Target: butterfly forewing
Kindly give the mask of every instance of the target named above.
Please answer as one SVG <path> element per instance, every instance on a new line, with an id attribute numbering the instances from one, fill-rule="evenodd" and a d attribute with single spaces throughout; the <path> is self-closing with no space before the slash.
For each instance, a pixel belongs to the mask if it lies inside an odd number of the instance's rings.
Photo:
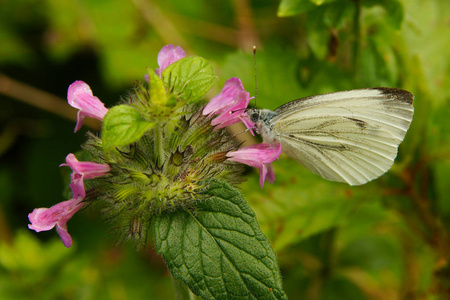
<path id="1" fill-rule="evenodd" d="M 375 88 L 340 92 L 304 98 L 292 101 L 280 107 L 274 111 L 277 115 L 270 121 L 274 137 L 281 142 L 284 152 L 304 165 L 313 172 L 327 179 L 335 181 L 346 182 L 351 185 L 358 185 L 363 184 L 384 174 L 392 165 L 397 153 L 397 149 L 410 125 L 413 113 L 413 95 L 406 91 L 390 88 Z"/>

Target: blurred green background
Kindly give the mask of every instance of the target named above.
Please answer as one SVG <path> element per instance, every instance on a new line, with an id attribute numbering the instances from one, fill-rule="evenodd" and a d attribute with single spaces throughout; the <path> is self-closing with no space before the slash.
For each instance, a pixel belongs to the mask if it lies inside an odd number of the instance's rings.
<path id="1" fill-rule="evenodd" d="M 248 180 L 242 187 L 242 192 L 256 213 L 262 229 L 271 241 L 279 259 L 285 290 L 290 299 L 450 299 L 450 102 L 450 1 L 394 0 L 189 0 L 14 0 L 4 1 L 0 6 L 0 299 L 169 299 L 174 298 L 170 276 L 161 257 L 155 253 L 151 235 L 145 250 L 137 253 L 131 244 L 115 246 L 108 227 L 101 219 L 101 213 L 93 207 L 75 215 L 68 224 L 75 246 L 66 250 L 54 230 L 37 234 L 27 228 L 27 214 L 37 207 L 49 207 L 63 200 L 63 192 L 66 187 L 58 167 L 69 153 L 78 151 L 88 127 L 73 135 L 76 112 L 65 101 L 68 86 L 75 80 L 85 80 L 107 107 L 116 104 L 136 80 L 142 80 L 147 67 L 157 68 L 156 55 L 164 44 L 180 45 L 191 55 L 199 55 L 211 61 L 220 80 L 210 96 L 220 91 L 224 81 L 232 77 L 241 78 L 247 91 L 255 92 L 252 46 L 257 45 L 258 106 L 273 109 L 290 100 L 320 93 L 367 87 L 386 86 L 407 89 L 415 94 L 415 113 L 413 122 L 391 171 L 382 177 L 363 186 L 355 187 L 325 181 L 284 156 L 274 163 L 277 180 L 260 190 L 257 171 L 249 169 Z M 98 128 L 98 122 L 89 122 L 91 128 Z"/>

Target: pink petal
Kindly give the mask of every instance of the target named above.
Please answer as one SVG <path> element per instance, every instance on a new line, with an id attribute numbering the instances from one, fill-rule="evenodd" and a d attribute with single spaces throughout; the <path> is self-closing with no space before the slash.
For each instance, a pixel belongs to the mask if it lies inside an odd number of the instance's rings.
<path id="1" fill-rule="evenodd" d="M 66 224 L 63 225 L 65 226 L 59 226 L 57 223 L 56 228 L 58 233 L 65 247 L 69 248 L 72 244 L 72 240 L 71 236 L 68 232 Z"/>
<path id="2" fill-rule="evenodd" d="M 268 163 L 270 164 L 266 164 L 267 170 L 267 174 L 265 178 L 265 180 L 271 183 L 273 183 L 274 182 L 276 178 L 275 174 L 273 170 L 272 163 Z"/>
<path id="3" fill-rule="evenodd" d="M 202 111 L 203 115 L 218 115 L 211 123 L 212 126 L 216 126 L 217 129 L 225 127 L 233 124 L 242 121 L 248 129 L 250 129 L 252 134 L 254 134 L 252 130 L 255 124 L 248 118 L 246 110 L 250 100 L 250 94 L 244 90 L 243 84 L 239 78 L 231 78 L 225 82 L 224 86 L 220 94 L 212 98 Z"/>
<path id="4" fill-rule="evenodd" d="M 84 198 L 86 195 L 85 190 L 83 177 L 81 174 L 77 173 L 72 173 L 71 176 L 71 180 L 70 187 L 72 191 L 74 199 L 79 197 Z"/>
<path id="5" fill-rule="evenodd" d="M 239 150 L 235 151 L 228 152 L 226 155 L 230 160 L 239 162 L 244 163 L 251 166 L 259 167 L 263 164 L 270 163 L 277 159 L 281 153 L 281 143 L 271 144 L 264 143 L 262 144 L 257 144 L 241 148 Z"/>
<path id="6" fill-rule="evenodd" d="M 155 70 L 155 73 L 159 76 L 161 76 L 161 73 L 171 64 L 177 61 L 186 56 L 185 52 L 181 47 L 172 45 L 165 45 L 160 51 L 158 55 L 157 60 L 159 66 L 160 67 Z"/>
<path id="7" fill-rule="evenodd" d="M 247 96 L 249 100 L 249 93 L 245 91 L 242 83 L 240 79 L 235 77 L 226 81 L 220 93 L 216 96 L 212 98 L 203 110 L 203 115 L 213 114 L 217 114 L 222 113 L 226 111 L 228 113 L 231 107 L 232 107 L 239 103 L 239 101 L 245 101 Z M 248 102 L 247 103 L 241 106 L 241 108 L 247 108 Z"/>
<path id="8" fill-rule="evenodd" d="M 72 199 L 65 201 L 59 203 L 49 208 L 38 208 L 33 210 L 33 212 L 28 215 L 31 224 L 28 225 L 29 228 L 38 232 L 43 231 L 47 231 L 51 229 L 56 226 L 59 234 L 63 242 L 66 247 L 70 247 L 72 243 L 72 240 L 67 230 L 67 221 L 79 210 L 85 205 L 81 202 L 82 198 Z"/>
<path id="9" fill-rule="evenodd" d="M 266 165 L 263 164 L 259 169 L 260 169 L 260 178 L 259 182 L 262 190 L 264 183 L 266 177 L 267 171 L 267 169 Z"/>
<path id="10" fill-rule="evenodd" d="M 70 153 L 66 158 L 66 164 L 62 164 L 59 166 L 69 166 L 73 171 L 71 175 L 71 182 L 70 186 L 72 190 L 74 199 L 79 197 L 84 198 L 85 196 L 84 180 L 98 177 L 106 175 L 110 170 L 110 166 L 106 164 L 102 164 L 90 162 L 79 162 L 74 154 Z"/>
<path id="11" fill-rule="evenodd" d="M 29 219 L 32 224 L 28 224 L 29 228 L 36 231 L 36 232 L 45 231 L 51 230 L 55 225 L 53 219 L 49 219 L 51 220 L 46 219 L 44 213 L 49 209 L 47 208 L 35 208 L 28 216 Z"/>
<path id="12" fill-rule="evenodd" d="M 240 119 L 244 124 L 253 136 L 255 136 L 254 130 L 255 128 L 255 123 L 251 121 L 249 117 L 246 115 L 242 116 L 241 115 Z"/>
<path id="13" fill-rule="evenodd" d="M 281 153 L 281 143 L 271 144 L 265 144 L 257 144 L 242 148 L 236 151 L 231 151 L 226 154 L 229 160 L 246 164 L 250 166 L 255 167 L 260 169 L 260 184 L 262 189 L 265 180 L 273 183 L 275 179 L 275 174 L 273 171 L 271 163 L 278 158 Z"/>
<path id="14" fill-rule="evenodd" d="M 90 88 L 85 82 L 81 81 L 76 81 L 70 85 L 68 89 L 68 96 L 67 94 L 68 103 L 73 107 L 79 109 L 77 117 L 77 123 L 75 128 L 75 132 L 81 128 L 83 121 L 86 116 L 98 119 L 102 121 L 104 117 L 108 110 L 104 105 L 97 97 L 93 96 L 92 90 Z"/>
<path id="15" fill-rule="evenodd" d="M 106 175 L 110 170 L 110 166 L 106 164 L 95 163 L 91 162 L 79 162 L 77 158 L 71 153 L 66 156 L 66 160 L 67 164 L 62 164 L 59 166 L 69 166 L 74 172 L 82 175 L 84 179 L 88 179 Z"/>

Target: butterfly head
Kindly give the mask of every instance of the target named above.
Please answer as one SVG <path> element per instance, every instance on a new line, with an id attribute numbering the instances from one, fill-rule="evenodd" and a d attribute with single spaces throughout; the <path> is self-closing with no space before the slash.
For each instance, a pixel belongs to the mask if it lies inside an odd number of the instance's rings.
<path id="1" fill-rule="evenodd" d="M 246 111 L 248 116 L 252 122 L 257 123 L 260 119 L 260 114 L 261 110 L 260 109 L 250 108 Z"/>

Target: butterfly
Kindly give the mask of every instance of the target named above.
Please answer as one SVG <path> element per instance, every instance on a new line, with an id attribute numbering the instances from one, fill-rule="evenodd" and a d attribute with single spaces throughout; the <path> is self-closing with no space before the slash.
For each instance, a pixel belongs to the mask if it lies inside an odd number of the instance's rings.
<path id="1" fill-rule="evenodd" d="M 414 95 L 407 91 L 395 88 L 371 88 L 364 89 L 344 91 L 302 98 L 286 103 L 273 111 L 266 109 L 247 108 L 248 117 L 255 123 L 257 129 L 265 141 L 273 143 L 277 142 L 281 143 L 283 152 L 303 165 L 312 172 L 332 181 L 344 182 L 353 185 L 361 185 L 379 177 L 390 169 L 397 155 L 399 145 L 403 140 L 412 120 L 414 111 L 413 103 Z"/>

